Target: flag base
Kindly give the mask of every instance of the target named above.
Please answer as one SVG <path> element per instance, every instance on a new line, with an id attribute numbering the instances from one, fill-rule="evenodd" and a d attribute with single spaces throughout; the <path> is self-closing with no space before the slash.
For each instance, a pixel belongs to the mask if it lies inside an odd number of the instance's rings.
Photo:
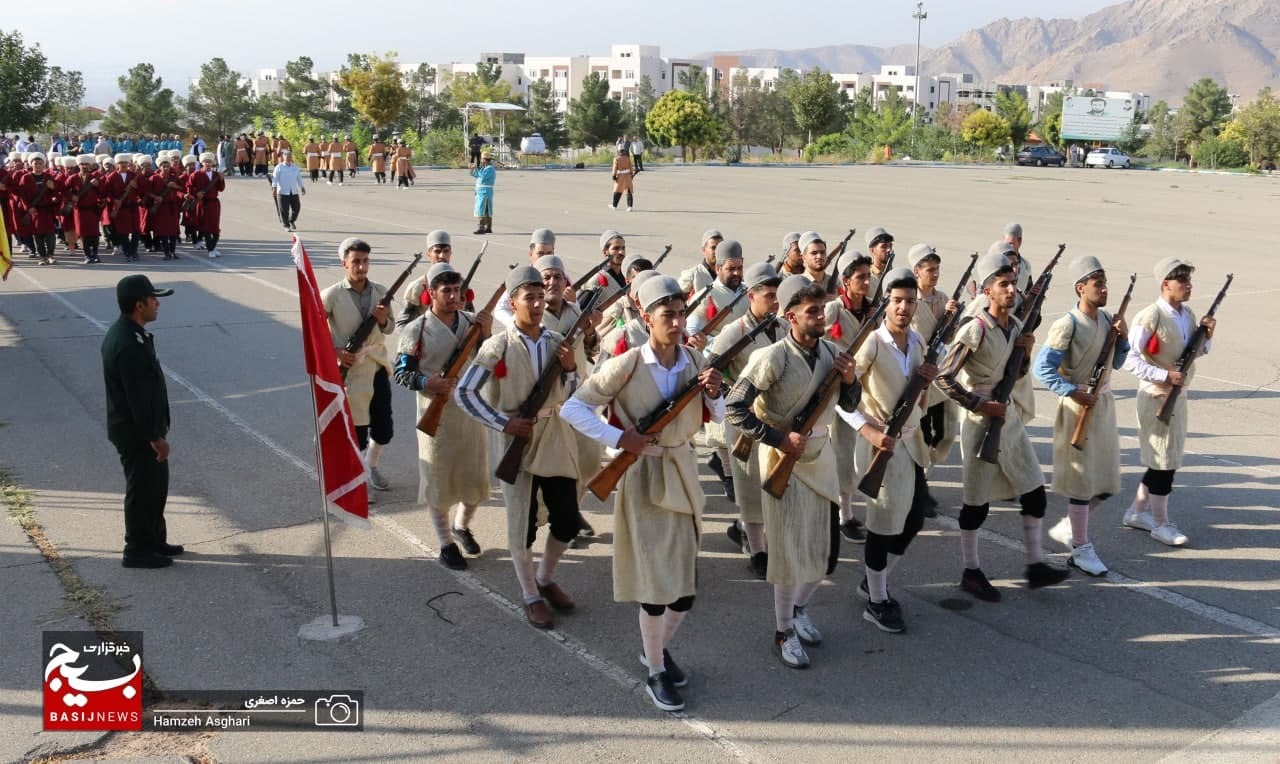
<path id="1" fill-rule="evenodd" d="M 364 628 L 365 624 L 362 618 L 352 615 L 338 615 L 338 626 L 334 625 L 332 616 L 322 616 L 302 626 L 299 631 L 299 637 L 304 640 L 321 641 L 332 641 L 357 632 Z"/>

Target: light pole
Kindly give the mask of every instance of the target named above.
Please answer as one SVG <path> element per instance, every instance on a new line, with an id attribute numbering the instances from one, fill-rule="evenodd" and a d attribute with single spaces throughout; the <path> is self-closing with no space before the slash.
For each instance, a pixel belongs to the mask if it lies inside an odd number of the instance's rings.
<path id="1" fill-rule="evenodd" d="M 917 11 L 911 15 L 917 22 L 917 40 L 915 70 L 915 82 L 912 107 L 912 145 L 914 150 L 917 124 L 917 117 L 920 94 L 920 61 L 922 22 L 928 17 L 923 8 L 924 3 L 920 0 L 917 4 Z"/>

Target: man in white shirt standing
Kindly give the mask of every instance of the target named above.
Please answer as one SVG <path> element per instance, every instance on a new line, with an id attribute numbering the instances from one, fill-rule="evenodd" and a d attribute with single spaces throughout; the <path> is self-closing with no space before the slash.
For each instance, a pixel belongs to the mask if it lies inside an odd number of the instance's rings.
<path id="1" fill-rule="evenodd" d="M 637 135 L 630 141 L 630 150 L 632 154 L 634 174 L 644 171 L 642 160 L 642 156 L 645 148 L 643 140 Z"/>
<path id="2" fill-rule="evenodd" d="M 301 206 L 301 195 L 305 195 L 306 191 L 300 168 L 294 163 L 290 149 L 281 149 L 283 163 L 276 165 L 271 178 L 272 195 L 277 204 L 280 219 L 285 230 L 296 231 L 296 222 Z"/>

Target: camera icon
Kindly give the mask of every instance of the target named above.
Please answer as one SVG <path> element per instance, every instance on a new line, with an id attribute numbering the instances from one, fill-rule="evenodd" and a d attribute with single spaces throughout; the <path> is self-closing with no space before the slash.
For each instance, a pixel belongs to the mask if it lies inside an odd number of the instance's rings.
<path id="1" fill-rule="evenodd" d="M 334 694 L 324 698 L 315 699 L 314 706 L 315 717 L 314 722 L 315 726 L 345 726 L 354 727 L 360 724 L 360 709 L 358 701 L 345 694 Z"/>

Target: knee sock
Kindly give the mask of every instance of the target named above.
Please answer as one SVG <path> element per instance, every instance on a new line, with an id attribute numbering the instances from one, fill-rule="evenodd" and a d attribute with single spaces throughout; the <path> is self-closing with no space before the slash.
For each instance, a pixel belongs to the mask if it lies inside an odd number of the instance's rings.
<path id="1" fill-rule="evenodd" d="M 744 522 L 743 524 L 750 548 L 752 553 L 767 552 L 767 542 L 763 523 L 748 523 Z"/>
<path id="2" fill-rule="evenodd" d="M 1149 503 L 1154 522 L 1158 526 L 1168 523 L 1168 511 L 1169 495 L 1159 496 L 1150 494 Z"/>
<path id="3" fill-rule="evenodd" d="M 476 505 L 459 504 L 456 509 L 453 516 L 453 527 L 460 529 L 468 529 L 471 521 L 477 509 Z"/>
<path id="4" fill-rule="evenodd" d="M 611 206 L 616 208 L 620 199 L 622 195 L 619 191 L 612 194 L 612 199 Z"/>
<path id="5" fill-rule="evenodd" d="M 801 608 L 807 607 L 811 598 L 821 584 L 821 580 L 797 585 L 794 606 Z"/>
<path id="6" fill-rule="evenodd" d="M 869 595 L 871 602 L 882 603 L 888 599 L 887 589 L 888 567 L 883 570 L 877 571 L 868 566 L 866 566 L 866 573 Z"/>
<path id="7" fill-rule="evenodd" d="M 527 548 L 513 551 L 511 555 L 517 578 L 526 604 L 541 598 L 537 589 L 532 550 Z"/>
<path id="8" fill-rule="evenodd" d="M 794 609 L 796 601 L 796 586 L 789 584 L 774 584 L 774 602 L 776 631 L 784 633 L 792 627 L 793 623 Z"/>
<path id="9" fill-rule="evenodd" d="M 633 206 L 633 194 L 629 191 L 626 195 L 627 203 L 627 207 L 630 208 Z"/>
<path id="10" fill-rule="evenodd" d="M 644 655 L 649 667 L 649 676 L 656 676 L 664 670 L 665 664 L 663 654 L 664 618 L 669 609 L 659 616 L 651 616 L 640 608 L 639 613 L 639 624 L 641 635 Z"/>
<path id="11" fill-rule="evenodd" d="M 962 530 L 960 532 L 960 539 L 961 543 L 963 564 L 966 569 L 980 569 L 981 565 L 978 548 L 978 530 Z"/>
<path id="12" fill-rule="evenodd" d="M 553 581 L 555 569 L 568 546 L 568 542 L 562 542 L 552 536 L 548 535 L 543 554 L 539 564 L 536 576 L 536 583 L 545 586 Z"/>
<path id="13" fill-rule="evenodd" d="M 731 463 L 732 465 L 731 457 L 728 448 L 717 448 L 716 453 L 720 459 L 726 477 L 732 479 Z"/>
<path id="14" fill-rule="evenodd" d="M 668 607 L 664 612 L 662 619 L 662 647 L 669 648 L 673 640 L 675 634 L 683 620 L 688 615 L 688 611 L 677 612 Z"/>
<path id="15" fill-rule="evenodd" d="M 430 519 L 436 532 L 439 544 L 442 548 L 453 542 L 449 528 L 447 512 L 428 503 L 425 505 Z"/>
<path id="16" fill-rule="evenodd" d="M 1150 495 L 1149 490 L 1145 483 L 1139 483 L 1135 495 L 1134 499 L 1127 511 L 1135 513 L 1140 513 L 1150 511 Z"/>
<path id="17" fill-rule="evenodd" d="M 1041 562 L 1043 557 L 1041 538 L 1042 519 L 1040 518 L 1023 515 L 1022 521 L 1025 551 L 1027 563 L 1032 564 Z"/>
<path id="18" fill-rule="evenodd" d="M 1070 522 L 1073 546 L 1079 546 L 1089 543 L 1088 530 L 1089 517 L 1091 510 L 1091 504 L 1069 502 L 1067 510 L 1069 522 Z"/>
<path id="19" fill-rule="evenodd" d="M 839 514 L 841 524 L 848 522 L 853 519 L 852 496 L 846 493 L 840 493 L 840 507 Z"/>

